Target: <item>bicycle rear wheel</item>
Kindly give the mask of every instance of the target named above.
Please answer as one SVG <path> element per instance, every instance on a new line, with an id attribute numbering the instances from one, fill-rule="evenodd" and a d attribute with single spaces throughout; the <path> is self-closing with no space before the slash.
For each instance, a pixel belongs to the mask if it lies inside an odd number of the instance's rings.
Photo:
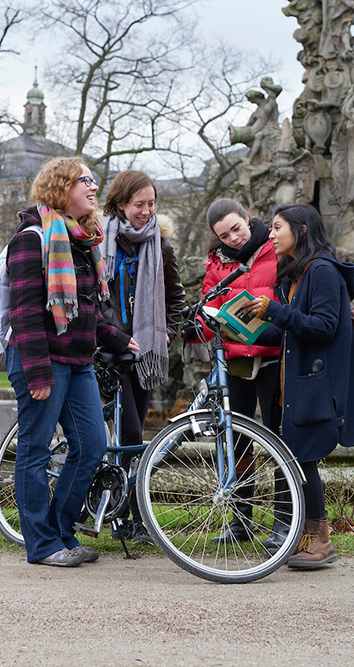
<path id="1" fill-rule="evenodd" d="M 219 470 L 224 466 L 227 475 L 225 431 L 216 424 L 213 414 L 208 409 L 181 416 L 159 433 L 153 440 L 143 455 L 138 471 L 137 494 L 140 510 L 147 529 L 161 549 L 177 564 L 193 574 L 209 580 L 224 583 L 244 583 L 267 576 L 285 562 L 296 547 L 302 532 L 304 520 L 304 502 L 301 478 L 291 453 L 278 437 L 253 420 L 236 414 L 232 416 L 233 439 L 238 456 L 236 463 L 237 480 L 230 496 L 222 498 Z M 275 471 L 278 482 L 281 478 L 288 491 L 288 501 L 283 508 L 283 521 L 289 525 L 289 531 L 279 551 L 273 555 L 262 545 L 271 533 L 275 510 L 281 508 L 282 496 L 276 494 Z M 219 537 L 230 525 L 235 515 L 247 531 L 251 514 L 252 528 L 247 541 L 234 540 L 229 543 Z M 217 442 L 222 442 L 223 462 L 217 458 Z"/>
<path id="2" fill-rule="evenodd" d="M 15 467 L 17 448 L 18 423 L 16 419 L 8 428 L 4 434 L 0 442 L 0 531 L 5 538 L 10 542 L 22 546 L 26 546 L 21 531 L 19 513 L 16 500 L 15 485 Z M 67 441 L 58 423 L 51 444 L 51 453 L 47 469 L 50 497 L 51 497 L 54 491 L 55 485 L 61 469 L 64 464 L 68 449 Z"/>

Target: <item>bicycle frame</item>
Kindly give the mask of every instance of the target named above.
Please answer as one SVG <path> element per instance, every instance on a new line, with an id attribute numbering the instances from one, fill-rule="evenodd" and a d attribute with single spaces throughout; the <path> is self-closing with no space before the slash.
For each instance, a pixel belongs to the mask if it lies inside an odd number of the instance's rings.
<path id="1" fill-rule="evenodd" d="M 119 388 L 115 393 L 114 399 L 104 406 L 104 411 L 109 412 L 113 407 L 113 421 L 114 427 L 112 440 L 112 444 L 106 446 L 106 452 L 113 454 L 113 463 L 118 466 L 121 465 L 121 458 L 122 454 L 140 455 L 144 452 L 148 445 L 148 443 L 143 443 L 136 445 L 121 445 L 122 425 L 121 421 L 122 407 L 122 392 Z M 128 474 L 128 479 L 129 487 L 132 489 L 136 482 L 136 470 L 132 475 Z"/>
<path id="2" fill-rule="evenodd" d="M 216 337 L 216 342 L 214 350 L 215 358 L 215 365 L 208 377 L 200 382 L 200 391 L 188 408 L 187 413 L 193 412 L 205 406 L 208 400 L 210 394 L 217 393 L 221 394 L 221 400 L 215 399 L 218 411 L 218 427 L 224 427 L 226 442 L 226 453 L 228 474 L 225 480 L 225 467 L 223 451 L 223 442 L 220 434 L 217 440 L 217 466 L 219 477 L 219 489 L 218 493 L 221 494 L 219 499 L 215 498 L 214 501 L 220 500 L 224 497 L 229 496 L 236 481 L 236 467 L 234 449 L 234 445 L 232 435 L 232 424 L 227 376 L 225 350 L 221 335 L 221 330 L 219 325 L 216 321 L 208 319 L 208 327 L 213 329 Z"/>

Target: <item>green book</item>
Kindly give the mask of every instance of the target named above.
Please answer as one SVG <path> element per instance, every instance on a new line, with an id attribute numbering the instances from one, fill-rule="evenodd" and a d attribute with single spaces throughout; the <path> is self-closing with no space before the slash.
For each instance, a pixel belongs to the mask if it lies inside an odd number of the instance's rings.
<path id="1" fill-rule="evenodd" d="M 244 313 L 244 307 L 255 298 L 248 291 L 244 290 L 224 304 L 219 309 L 208 306 L 204 306 L 205 311 L 216 320 L 220 323 L 222 330 L 226 333 L 227 337 L 238 342 L 250 345 L 254 343 L 262 331 L 271 325 L 271 323 L 262 321 L 255 316 Z"/>

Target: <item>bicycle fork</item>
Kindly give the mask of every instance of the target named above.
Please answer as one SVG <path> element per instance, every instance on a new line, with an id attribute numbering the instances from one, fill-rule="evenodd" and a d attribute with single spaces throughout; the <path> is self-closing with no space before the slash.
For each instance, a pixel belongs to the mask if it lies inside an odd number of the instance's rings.
<path id="1" fill-rule="evenodd" d="M 236 469 L 231 415 L 227 374 L 225 368 L 225 355 L 223 347 L 216 346 L 215 353 L 216 359 L 216 363 L 207 379 L 200 382 L 200 391 L 186 412 L 191 413 L 204 407 L 207 401 L 208 392 L 211 387 L 218 387 L 222 397 L 221 403 L 217 407 L 218 411 L 217 420 L 218 428 L 219 432 L 216 438 L 216 455 L 219 484 L 217 492 L 215 493 L 213 501 L 214 505 L 222 504 L 229 497 L 236 482 Z M 226 448 L 226 456 L 228 473 L 226 476 L 224 451 Z"/>

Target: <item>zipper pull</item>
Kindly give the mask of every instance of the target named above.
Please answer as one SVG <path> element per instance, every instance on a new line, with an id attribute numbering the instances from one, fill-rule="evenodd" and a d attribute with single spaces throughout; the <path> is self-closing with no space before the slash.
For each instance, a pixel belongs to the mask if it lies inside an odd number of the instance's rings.
<path id="1" fill-rule="evenodd" d="M 130 314 L 133 315 L 134 303 L 135 300 L 133 295 L 131 294 L 129 294 L 128 299 L 130 310 Z"/>

